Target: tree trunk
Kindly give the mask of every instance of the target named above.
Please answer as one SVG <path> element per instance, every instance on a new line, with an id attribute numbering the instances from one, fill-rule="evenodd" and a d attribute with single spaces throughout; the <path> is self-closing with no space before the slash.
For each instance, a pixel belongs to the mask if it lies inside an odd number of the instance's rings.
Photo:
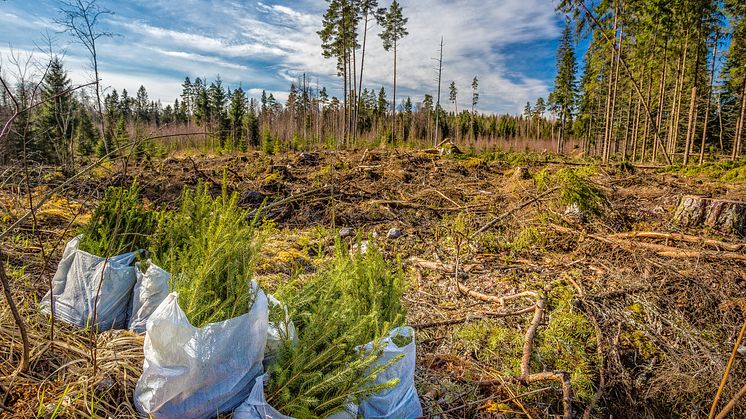
<path id="1" fill-rule="evenodd" d="M 673 221 L 683 227 L 708 227 L 722 233 L 736 235 L 740 237 L 746 236 L 746 203 L 737 201 L 717 199 L 688 195 L 682 197 L 673 215 Z"/>
<path id="2" fill-rule="evenodd" d="M 392 119 L 392 143 L 396 144 L 395 143 L 396 139 L 396 81 L 397 59 L 397 41 L 398 40 L 394 39 L 394 51 L 393 74 L 393 96 Z"/>
<path id="3" fill-rule="evenodd" d="M 602 148 L 602 159 L 603 163 L 606 163 L 608 159 L 608 150 L 610 139 L 611 113 L 614 66 L 616 54 L 616 38 L 618 14 L 618 5 L 615 1 L 615 15 L 613 27 L 614 35 L 611 47 L 611 57 L 609 63 L 608 77 L 609 79 L 607 95 L 607 106 L 605 112 L 604 134 Z"/>
<path id="4" fill-rule="evenodd" d="M 699 165 L 702 165 L 704 161 L 705 146 L 708 130 L 709 116 L 713 86 L 715 71 L 715 67 L 717 55 L 718 39 L 719 33 L 716 32 L 713 45 L 712 65 L 710 75 L 709 90 L 707 96 L 706 109 L 702 136 L 699 155 Z"/>
<path id="5" fill-rule="evenodd" d="M 632 100 L 631 96 L 628 100 L 627 114 L 624 128 L 623 149 L 622 147 L 623 160 L 627 161 L 628 157 L 628 151 L 629 129 L 630 121 L 632 104 Z"/>
<path id="6" fill-rule="evenodd" d="M 363 98 L 360 92 L 362 92 L 363 72 L 364 68 L 365 48 L 366 50 L 367 33 L 368 21 L 369 19 L 367 11 L 364 18 L 364 26 L 363 41 L 361 53 L 361 58 L 360 73 L 357 91 L 358 93 L 358 99 L 356 107 L 355 116 L 355 131 L 357 132 L 358 127 L 359 113 L 359 108 L 361 107 Z"/>
<path id="7" fill-rule="evenodd" d="M 669 153 L 672 159 L 675 159 L 675 155 L 677 150 L 681 112 L 681 102 L 683 97 L 684 85 L 686 70 L 686 66 L 688 55 L 688 40 L 689 33 L 687 30 L 684 48 L 684 54 L 681 69 L 679 76 L 680 82 L 680 86 L 678 90 L 678 99 L 676 103 L 675 122 L 673 127 L 673 131 L 671 147 Z"/>
<path id="8" fill-rule="evenodd" d="M 687 134 L 685 146 L 683 165 L 687 165 L 689 160 L 689 155 L 693 147 L 694 133 L 694 129 L 696 129 L 696 110 L 697 90 L 696 81 L 695 84 L 692 88 L 689 111 Z"/>
<path id="9" fill-rule="evenodd" d="M 659 89 L 659 102 L 657 118 L 657 127 L 661 128 L 663 117 L 663 108 L 665 104 L 665 84 L 667 76 L 667 54 L 668 38 L 664 45 L 663 69 L 663 73 Z M 657 153 L 659 145 L 662 146 L 661 141 L 653 141 L 652 160 L 653 162 L 657 161 Z"/>
<path id="10" fill-rule="evenodd" d="M 733 147 L 731 159 L 734 160 L 739 157 L 741 150 L 741 140 L 743 127 L 744 123 L 744 119 L 746 116 L 746 78 L 743 82 L 743 88 L 741 96 L 741 105 L 740 114 L 737 121 Z"/>

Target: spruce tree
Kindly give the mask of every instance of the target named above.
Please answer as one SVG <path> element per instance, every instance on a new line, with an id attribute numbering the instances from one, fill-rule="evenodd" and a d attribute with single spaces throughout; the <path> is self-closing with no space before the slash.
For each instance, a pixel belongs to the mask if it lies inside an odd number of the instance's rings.
<path id="1" fill-rule="evenodd" d="M 575 57 L 571 22 L 567 17 L 558 49 L 557 56 L 557 66 L 558 70 L 552 95 L 554 106 L 556 107 L 560 121 L 560 134 L 558 139 L 557 150 L 558 153 L 563 153 L 568 129 L 567 125 L 572 123 L 572 114 L 575 104 L 577 94 L 576 79 L 577 64 Z"/>
<path id="2" fill-rule="evenodd" d="M 35 120 L 34 133 L 27 149 L 27 156 L 38 160 L 57 163 L 62 165 L 64 171 L 69 173 L 74 167 L 76 145 L 74 139 L 77 112 L 76 100 L 70 91 L 72 84 L 68 77 L 60 58 L 55 56 L 51 60 L 48 70 L 41 87 L 42 104 Z"/>
<path id="3" fill-rule="evenodd" d="M 231 147 L 234 149 L 245 149 L 245 143 L 246 143 L 242 127 L 246 113 L 246 96 L 242 88 L 240 87 L 233 91 L 228 116 L 230 122 L 231 136 Z"/>

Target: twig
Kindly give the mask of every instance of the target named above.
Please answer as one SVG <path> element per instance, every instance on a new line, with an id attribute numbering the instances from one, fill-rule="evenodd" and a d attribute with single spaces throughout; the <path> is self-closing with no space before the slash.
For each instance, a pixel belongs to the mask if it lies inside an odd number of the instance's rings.
<path id="1" fill-rule="evenodd" d="M 715 411 L 728 377 L 740 345 L 746 332 L 746 319 L 745 319 L 733 348 L 731 355 L 726 366 L 726 368 L 716 394 L 711 407 L 708 418 L 711 419 L 715 417 Z M 727 405 L 721 414 L 727 409 Z M 719 414 L 718 417 L 722 417 Z"/>
<path id="2" fill-rule="evenodd" d="M 419 330 L 463 323 L 476 320 L 492 318 L 500 318 L 516 316 L 528 313 L 534 311 L 534 306 L 530 306 L 513 312 L 486 312 L 476 315 L 471 315 L 447 320 L 425 323 L 416 324 L 412 326 L 415 329 Z"/>
<path id="3" fill-rule="evenodd" d="M 701 237 L 676 233 L 654 232 L 627 232 L 609 235 L 608 238 L 614 239 L 637 238 L 647 238 L 665 240 L 681 241 L 691 243 L 699 243 L 706 246 L 722 249 L 733 252 L 737 252 L 743 250 L 746 244 L 734 244 L 716 240 L 708 239 Z"/>
<path id="4" fill-rule="evenodd" d="M 480 234 L 487 230 L 502 220 L 506 218 L 515 212 L 533 203 L 550 194 L 560 188 L 557 187 L 553 187 L 539 195 L 535 197 L 530 198 L 526 200 L 517 206 L 510 209 L 504 213 L 494 218 L 488 222 L 470 236 L 468 240 L 472 240 Z"/>
<path id="5" fill-rule="evenodd" d="M 12 296 L 9 279 L 6 273 L 4 259 L 2 249 L 0 249 L 0 282 L 3 288 L 4 294 L 9 306 L 15 322 L 20 332 L 22 341 L 22 354 L 20 363 L 16 372 L 22 373 L 27 370 L 29 361 L 29 344 L 27 330 L 24 322 L 19 312 Z"/>
<path id="6" fill-rule="evenodd" d="M 723 419 L 732 411 L 736 404 L 746 393 L 746 385 L 744 385 L 734 397 L 730 400 L 719 414 L 714 419 Z"/>

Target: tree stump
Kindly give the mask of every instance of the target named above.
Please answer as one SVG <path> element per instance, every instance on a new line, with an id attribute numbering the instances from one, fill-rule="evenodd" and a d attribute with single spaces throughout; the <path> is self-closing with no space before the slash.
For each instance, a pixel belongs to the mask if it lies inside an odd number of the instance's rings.
<path id="1" fill-rule="evenodd" d="M 709 227 L 726 234 L 731 234 L 746 238 L 746 203 L 737 201 L 707 198 L 698 196 L 686 195 L 681 198 L 677 207 L 673 215 L 673 221 L 683 227 Z"/>

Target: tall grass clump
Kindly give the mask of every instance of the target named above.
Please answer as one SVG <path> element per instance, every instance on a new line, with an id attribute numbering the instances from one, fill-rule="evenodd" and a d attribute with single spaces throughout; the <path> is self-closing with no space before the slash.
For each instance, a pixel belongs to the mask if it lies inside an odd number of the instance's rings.
<path id="1" fill-rule="evenodd" d="M 561 203 L 568 205 L 576 205 L 581 212 L 588 213 L 599 213 L 606 200 L 602 190 L 589 178 L 595 173 L 592 167 L 586 167 L 584 168 L 562 168 L 552 175 L 546 167 L 535 175 L 535 181 L 539 190 L 546 190 L 556 186 L 559 188 L 559 199 Z"/>
<path id="2" fill-rule="evenodd" d="M 364 351 L 359 347 L 384 336 L 393 328 L 403 323 L 405 311 L 400 302 L 405 287 L 401 268 L 390 265 L 378 250 L 371 248 L 366 254 L 350 253 L 338 243 L 336 257 L 330 265 L 315 275 L 301 288 L 286 286 L 278 292 L 281 299 L 287 302 L 291 317 L 298 331 L 297 341 L 286 340 L 281 346 L 276 361 L 267 369 L 271 376 L 267 391 L 268 401 L 284 414 L 300 418 L 325 417 L 343 410 L 348 403 L 359 401 L 397 384 L 396 380 L 380 384 L 375 384 L 376 376 L 391 364 L 375 365 L 381 353 L 379 344 L 374 344 L 372 350 Z"/>
<path id="3" fill-rule="evenodd" d="M 135 180 L 128 188 L 110 187 L 106 190 L 104 196 L 89 221 L 79 231 L 83 236 L 79 245 L 79 249 L 95 255 L 115 255 L 147 248 L 151 235 L 155 229 L 156 218 L 152 212 L 146 209 L 139 199 L 140 187 Z"/>
<path id="4" fill-rule="evenodd" d="M 179 304 L 193 325 L 201 327 L 209 323 L 226 320 L 247 313 L 253 303 L 254 294 L 250 285 L 259 246 L 253 221 L 249 221 L 247 211 L 238 208 L 238 194 L 229 194 L 224 186 L 221 195 L 214 198 L 210 195 L 208 186 L 201 182 L 194 191 L 186 187 L 181 196 L 178 210 L 161 213 L 151 249 L 151 254 L 155 263 L 171 273 L 171 289 L 179 293 Z"/>

